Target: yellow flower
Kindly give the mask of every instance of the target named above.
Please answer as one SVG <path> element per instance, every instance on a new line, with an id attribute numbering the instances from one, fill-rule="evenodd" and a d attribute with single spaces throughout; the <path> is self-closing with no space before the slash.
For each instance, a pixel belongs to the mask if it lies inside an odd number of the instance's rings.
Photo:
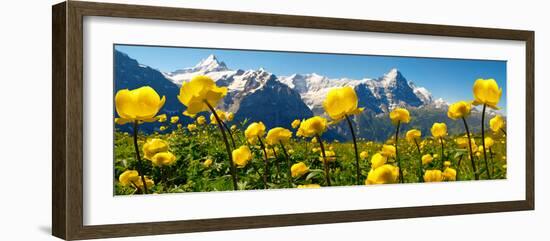
<path id="1" fill-rule="evenodd" d="M 312 144 L 317 144 L 318 142 L 316 138 L 312 138 L 311 141 Z"/>
<path id="2" fill-rule="evenodd" d="M 146 185 L 148 189 L 149 189 L 154 186 L 154 181 L 148 177 L 144 177 L 145 179 Z M 135 183 L 135 184 L 139 189 L 143 189 L 144 186 L 141 178 L 139 178 Z"/>
<path id="3" fill-rule="evenodd" d="M 367 151 L 362 151 L 359 155 L 361 159 L 365 160 L 367 159 L 369 155 Z"/>
<path id="4" fill-rule="evenodd" d="M 140 179 L 139 173 L 137 171 L 133 170 L 125 170 L 119 177 L 119 181 L 123 186 L 127 186 L 132 183 L 136 183 L 138 179 Z"/>
<path id="5" fill-rule="evenodd" d="M 204 125 L 206 122 L 206 118 L 203 116 L 199 116 L 198 118 L 197 116 L 196 123 L 199 125 Z"/>
<path id="6" fill-rule="evenodd" d="M 292 136 L 292 132 L 287 129 L 281 127 L 277 127 L 272 129 L 267 133 L 266 140 L 267 144 L 268 144 L 272 146 L 277 145 L 280 143 L 288 143 L 290 139 Z"/>
<path id="7" fill-rule="evenodd" d="M 189 124 L 188 123 L 187 128 L 189 131 L 193 131 L 196 130 L 197 126 L 194 124 Z"/>
<path id="8" fill-rule="evenodd" d="M 473 105 L 479 105 L 484 104 L 493 109 L 498 109 L 497 105 L 500 99 L 502 92 L 502 90 L 494 79 L 477 79 L 474 84 L 473 87 L 474 100 Z"/>
<path id="9" fill-rule="evenodd" d="M 115 121 L 114 119 L 115 124 L 122 125 L 132 122 L 133 121 L 121 118 L 115 118 Z"/>
<path id="10" fill-rule="evenodd" d="M 461 118 L 467 117 L 470 113 L 471 109 L 471 103 L 469 102 L 464 101 L 460 101 L 450 105 L 447 113 L 448 117 L 454 120 Z"/>
<path id="11" fill-rule="evenodd" d="M 306 184 L 302 185 L 298 185 L 297 188 L 318 188 L 322 187 L 318 184 Z"/>
<path id="12" fill-rule="evenodd" d="M 294 129 L 298 128 L 301 122 L 301 120 L 297 119 L 295 119 L 291 124 L 292 128 Z"/>
<path id="13" fill-rule="evenodd" d="M 226 121 L 227 120 L 226 113 L 220 110 L 216 109 L 216 113 L 222 122 Z M 218 124 L 216 119 L 213 113 L 212 115 L 211 113 L 210 118 L 210 124 L 216 125 L 217 124 Z"/>
<path id="14" fill-rule="evenodd" d="M 396 183 L 398 179 L 399 175 L 399 168 L 389 164 L 385 164 L 375 169 L 374 168 L 369 171 L 367 178 L 364 183 L 367 185 L 377 184 L 381 184 Z"/>
<path id="15" fill-rule="evenodd" d="M 444 163 L 444 167 L 450 167 L 451 166 L 451 162 L 449 161 L 445 161 Z"/>
<path id="16" fill-rule="evenodd" d="M 323 103 L 323 107 L 330 118 L 336 122 L 341 120 L 347 115 L 353 115 L 361 113 L 363 110 L 363 108 L 358 108 L 358 98 L 353 88 L 349 86 L 338 88 L 334 88 L 329 91 L 326 98 Z"/>
<path id="17" fill-rule="evenodd" d="M 160 126 L 159 129 L 161 131 L 165 131 L 166 130 L 166 126 Z"/>
<path id="18" fill-rule="evenodd" d="M 447 135 L 447 127 L 445 123 L 434 123 L 431 129 L 431 132 L 433 136 L 437 138 L 444 137 Z"/>
<path id="19" fill-rule="evenodd" d="M 327 150 L 326 152 L 325 150 L 326 161 L 328 162 L 334 162 L 336 159 L 336 155 L 334 151 Z M 322 153 L 321 152 L 319 159 L 322 162 L 324 162 L 325 160 L 323 157 Z"/>
<path id="20" fill-rule="evenodd" d="M 230 130 L 234 132 L 235 131 L 237 130 L 237 126 L 236 125 L 232 125 L 230 128 Z"/>
<path id="21" fill-rule="evenodd" d="M 448 167 L 443 171 L 443 179 L 446 181 L 456 181 L 456 170 L 452 168 Z"/>
<path id="22" fill-rule="evenodd" d="M 234 150 L 233 151 L 232 153 L 233 161 L 238 168 L 242 168 L 246 166 L 249 161 L 251 160 L 252 156 L 252 154 L 248 146 L 242 146 Z"/>
<path id="23" fill-rule="evenodd" d="M 403 123 L 409 123 L 410 121 L 410 115 L 407 109 L 397 107 L 399 108 L 396 108 L 392 111 L 390 113 L 390 118 L 393 124 L 396 125 L 397 125 L 398 122 Z"/>
<path id="24" fill-rule="evenodd" d="M 115 104 L 116 110 L 121 119 L 124 119 L 130 121 L 137 121 L 152 122 L 156 120 L 155 116 L 163 106 L 166 100 L 165 95 L 161 98 L 155 90 L 147 85 L 133 90 L 124 89 L 117 92 L 115 96 Z"/>
<path id="25" fill-rule="evenodd" d="M 324 118 L 318 116 L 314 116 L 301 122 L 299 129 L 299 132 L 300 130 L 302 136 L 307 137 L 312 137 L 317 135 L 321 135 L 323 133 L 327 130 L 327 120 Z"/>
<path id="26" fill-rule="evenodd" d="M 485 137 L 485 145 L 487 149 L 490 149 L 494 144 L 494 140 L 490 137 Z"/>
<path id="27" fill-rule="evenodd" d="M 456 138 L 455 142 L 456 142 L 458 147 L 461 148 L 469 148 L 468 138 L 466 137 L 458 137 L 460 138 Z M 476 150 L 477 148 L 474 138 L 471 138 L 472 150 Z"/>
<path id="28" fill-rule="evenodd" d="M 421 131 L 416 129 L 412 129 L 406 132 L 406 140 L 411 143 L 415 143 L 415 139 L 416 140 L 420 139 L 421 135 Z"/>
<path id="29" fill-rule="evenodd" d="M 176 156 L 170 152 L 158 152 L 160 153 L 156 153 L 151 159 L 152 163 L 157 166 L 163 166 L 172 165 L 176 160 Z"/>
<path id="30" fill-rule="evenodd" d="M 443 181 L 443 175 L 441 171 L 439 170 L 426 170 L 423 177 L 425 182 L 439 182 Z"/>
<path id="31" fill-rule="evenodd" d="M 209 108 L 206 103 L 207 103 L 214 108 L 218 103 L 227 93 L 227 87 L 218 87 L 215 83 L 210 77 L 200 75 L 191 79 L 190 81 L 183 84 L 177 97 L 180 102 L 188 108 L 184 111 L 184 115 L 190 116 L 192 117 L 198 113 L 209 110 Z"/>
<path id="32" fill-rule="evenodd" d="M 152 160 L 151 159 L 156 153 L 169 151 L 168 150 L 168 143 L 165 141 L 161 139 L 154 138 L 152 139 L 148 139 L 146 143 L 143 146 L 144 158 L 148 160 Z"/>
<path id="33" fill-rule="evenodd" d="M 179 121 L 179 117 L 177 116 L 172 116 L 170 120 L 170 123 L 175 124 Z"/>
<path id="34" fill-rule="evenodd" d="M 265 133 L 266 128 L 264 124 L 261 122 L 252 122 L 247 128 L 244 133 L 246 138 L 247 138 L 247 142 L 253 145 L 258 141 L 258 138 L 262 137 Z"/>
<path id="35" fill-rule="evenodd" d="M 432 155 L 428 154 L 426 154 L 422 156 L 421 161 L 422 159 L 422 164 L 425 165 L 426 165 L 432 162 L 434 158 L 433 159 Z"/>
<path id="36" fill-rule="evenodd" d="M 299 162 L 297 163 L 292 165 L 291 168 L 291 176 L 295 178 L 303 175 L 308 172 L 309 172 L 309 168 L 307 167 L 305 163 L 301 162 Z"/>
<path id="37" fill-rule="evenodd" d="M 180 122 L 178 125 L 177 123 L 177 128 L 180 129 L 182 128 L 182 124 Z"/>
<path id="38" fill-rule="evenodd" d="M 387 159 L 388 158 L 379 153 L 377 153 L 373 155 L 371 159 L 371 168 L 374 169 L 375 169 L 387 163 Z"/>
<path id="39" fill-rule="evenodd" d="M 165 114 L 160 114 L 162 115 L 158 115 L 157 118 L 158 122 L 166 122 L 167 119 L 167 115 Z"/>
<path id="40" fill-rule="evenodd" d="M 213 162 L 212 159 L 208 159 L 203 162 L 203 166 L 207 168 L 211 166 Z"/>
<path id="41" fill-rule="evenodd" d="M 228 112 L 227 111 L 226 116 L 227 121 L 232 121 L 234 118 L 234 113 L 230 112 Z"/>
<path id="42" fill-rule="evenodd" d="M 499 115 L 497 115 L 494 117 L 489 121 L 490 127 L 493 132 L 497 132 L 501 129 L 503 128 L 505 123 L 503 117 Z"/>
<path id="43" fill-rule="evenodd" d="M 391 145 L 388 145 L 384 144 L 380 153 L 384 156 L 388 158 L 397 156 L 396 155 L 396 150 L 395 146 Z"/>

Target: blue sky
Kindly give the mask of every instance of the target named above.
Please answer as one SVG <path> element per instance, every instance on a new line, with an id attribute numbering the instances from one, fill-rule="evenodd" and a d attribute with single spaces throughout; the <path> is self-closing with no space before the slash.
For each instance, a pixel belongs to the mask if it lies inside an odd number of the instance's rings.
<path id="1" fill-rule="evenodd" d="M 435 98 L 442 98 L 449 102 L 473 99 L 472 86 L 475 80 L 479 78 L 494 78 L 503 90 L 503 94 L 499 106 L 505 109 L 506 105 L 506 62 L 502 61 L 408 57 L 361 55 L 290 52 L 284 52 L 198 48 L 116 45 L 115 49 L 127 54 L 141 63 L 165 72 L 169 72 L 180 69 L 194 66 L 209 55 L 214 54 L 220 61 L 224 61 L 230 69 L 256 69 L 263 67 L 268 71 L 280 76 L 290 75 L 296 73 L 306 74 L 315 73 L 332 78 L 340 78 L 344 77 L 357 79 L 364 78 L 378 78 L 393 68 L 399 69 L 403 76 L 417 85 L 427 88 Z"/>

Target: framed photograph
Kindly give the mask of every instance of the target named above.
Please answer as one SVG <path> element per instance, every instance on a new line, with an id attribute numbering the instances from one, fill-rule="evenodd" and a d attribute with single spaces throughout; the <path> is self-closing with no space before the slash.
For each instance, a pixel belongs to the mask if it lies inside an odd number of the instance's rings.
<path id="1" fill-rule="evenodd" d="M 530 31 L 236 12 L 69 1 L 53 6 L 53 137 L 52 224 L 53 235 L 68 240 L 330 223 L 527 210 L 534 210 L 534 32 Z"/>

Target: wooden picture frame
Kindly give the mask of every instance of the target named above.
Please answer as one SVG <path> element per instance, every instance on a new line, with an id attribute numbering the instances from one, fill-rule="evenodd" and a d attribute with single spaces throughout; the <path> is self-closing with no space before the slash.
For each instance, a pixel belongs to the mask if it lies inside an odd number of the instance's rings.
<path id="1" fill-rule="evenodd" d="M 179 233 L 302 225 L 363 221 L 420 217 L 529 210 L 534 210 L 534 47 L 534 31 L 529 31 L 423 24 L 347 19 L 237 12 L 176 8 L 69 1 L 52 6 L 52 25 L 53 29 L 52 50 L 53 113 L 52 166 L 52 232 L 54 236 L 68 240 Z M 103 16 L 119 18 L 134 18 L 251 25 L 288 27 L 424 35 L 525 41 L 526 81 L 526 117 L 525 200 L 483 203 L 362 210 L 225 218 L 160 222 L 87 226 L 83 224 L 83 72 L 83 16 Z"/>

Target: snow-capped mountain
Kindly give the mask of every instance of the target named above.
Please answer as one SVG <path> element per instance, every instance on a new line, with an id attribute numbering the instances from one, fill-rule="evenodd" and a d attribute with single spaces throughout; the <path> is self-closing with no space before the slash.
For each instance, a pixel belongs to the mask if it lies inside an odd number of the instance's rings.
<path id="1" fill-rule="evenodd" d="M 418 128 L 427 133 L 434 121 L 446 121 L 450 132 L 463 129 L 460 123 L 446 118 L 447 104 L 443 99 L 434 99 L 429 91 L 425 88 L 417 86 L 411 81 L 407 80 L 399 70 L 393 69 L 381 77 L 357 79 L 343 78 L 330 78 L 315 73 L 305 74 L 298 73 L 288 76 L 278 76 L 262 68 L 254 70 L 231 69 L 212 54 L 194 66 L 168 73 L 164 73 L 142 64 L 119 51 L 115 51 L 115 90 L 127 88 L 131 89 L 146 85 L 153 87 L 161 95 L 166 96 L 167 102 L 160 112 L 170 115 L 179 115 L 184 123 L 193 121 L 181 115 L 185 108 L 176 98 L 182 84 L 197 75 L 206 75 L 215 80 L 217 84 L 228 88 L 228 94 L 217 107 L 235 113 L 234 123 L 240 123 L 245 120 L 252 121 L 262 121 L 269 129 L 278 126 L 289 128 L 292 120 L 306 118 L 316 115 L 325 115 L 322 104 L 329 90 L 335 87 L 350 86 L 354 88 L 359 100 L 359 106 L 366 109 L 363 113 L 352 117 L 356 126 L 356 136 L 374 140 L 384 140 L 394 132 L 394 128 L 388 120 L 387 113 L 397 106 L 407 107 L 416 118 L 404 126 L 404 130 L 411 127 Z M 349 140 L 349 128 L 342 122 L 330 128 L 323 136 L 328 140 L 338 139 L 344 141 Z M 146 123 L 139 129 L 146 132 L 159 131 L 160 123 Z M 479 120 L 479 114 L 474 114 L 469 118 L 474 118 Z M 130 129 L 130 125 L 117 128 Z"/>
<path id="2" fill-rule="evenodd" d="M 434 101 L 430 92 L 426 88 L 416 86 L 413 82 L 409 81 L 396 69 L 392 69 L 383 76 L 375 79 L 368 78 L 360 79 L 352 79 L 346 78 L 332 79 L 315 73 L 307 74 L 294 74 L 290 76 L 282 76 L 278 77 L 262 68 L 258 70 L 230 70 L 223 61 L 219 61 L 214 55 L 210 55 L 191 68 L 186 68 L 169 73 L 163 74 L 174 83 L 180 85 L 197 75 L 207 75 L 216 81 L 219 85 L 228 87 L 229 93 L 224 102 L 226 108 L 234 111 L 238 110 L 239 104 L 235 97 L 243 97 L 264 86 L 268 78 L 287 86 L 298 94 L 303 102 L 314 114 L 319 115 L 323 113 L 322 104 L 329 90 L 335 87 L 352 86 L 358 94 L 360 105 L 376 113 L 386 113 L 397 106 L 418 107 L 428 105 L 442 107 L 442 105 L 432 105 Z"/>

